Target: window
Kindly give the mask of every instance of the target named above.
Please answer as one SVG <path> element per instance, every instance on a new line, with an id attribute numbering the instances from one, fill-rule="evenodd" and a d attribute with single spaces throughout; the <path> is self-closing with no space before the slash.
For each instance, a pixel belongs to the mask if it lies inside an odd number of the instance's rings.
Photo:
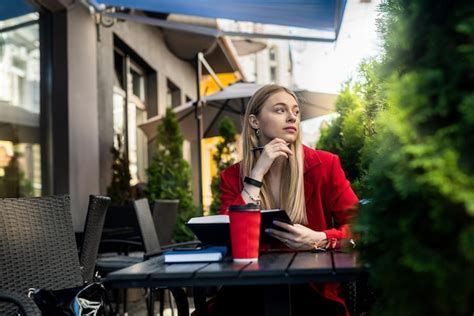
<path id="1" fill-rule="evenodd" d="M 130 173 L 132 178 L 131 186 L 146 180 L 147 152 L 147 142 L 145 134 L 137 127 L 147 119 L 146 106 L 147 101 L 146 94 L 147 75 L 143 67 L 128 54 L 117 48 L 114 53 L 115 76 L 114 80 L 113 103 L 113 118 L 114 134 L 120 136 L 126 153 L 128 157 Z M 114 146 L 118 146 L 116 135 L 114 138 Z"/>
<path id="2" fill-rule="evenodd" d="M 173 108 L 180 105 L 181 103 L 181 91 L 172 81 L 168 79 L 167 82 L 167 106 Z"/>
<path id="3" fill-rule="evenodd" d="M 0 198 L 5 197 L 40 196 L 42 192 L 40 126 L 40 58 L 38 13 L 33 13 L 26 15 L 6 20 L 0 21 L 0 172 Z"/>
<path id="4" fill-rule="evenodd" d="M 114 50 L 114 85 L 124 90 L 125 89 L 124 76 L 125 68 L 124 70 L 125 64 L 124 58 L 123 54 L 116 50 Z"/>
<path id="5" fill-rule="evenodd" d="M 277 47 L 273 46 L 269 48 L 269 60 L 272 61 L 276 61 L 276 48 Z"/>
<path id="6" fill-rule="evenodd" d="M 276 83 L 277 81 L 277 70 L 276 66 L 271 66 L 270 69 L 270 80 L 272 83 Z"/>
<path id="7" fill-rule="evenodd" d="M 275 46 L 271 46 L 269 49 L 269 72 L 270 82 L 274 83 L 278 83 L 279 82 L 278 73 L 278 64 L 277 60 L 278 48 Z"/>

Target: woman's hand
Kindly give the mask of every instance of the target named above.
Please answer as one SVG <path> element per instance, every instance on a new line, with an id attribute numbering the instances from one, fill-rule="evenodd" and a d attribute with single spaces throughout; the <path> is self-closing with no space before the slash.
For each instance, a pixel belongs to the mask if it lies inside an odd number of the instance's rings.
<path id="1" fill-rule="evenodd" d="M 286 159 L 293 154 L 286 141 L 280 138 L 275 138 L 265 145 L 259 158 L 253 169 L 250 176 L 255 179 L 261 181 L 272 165 L 275 160 L 280 157 L 285 157 Z"/>
<path id="2" fill-rule="evenodd" d="M 274 221 L 273 224 L 285 230 L 285 231 L 274 229 L 266 229 L 265 232 L 281 241 L 289 247 L 293 249 L 300 250 L 310 250 L 314 249 L 314 243 L 326 239 L 327 235 L 323 232 L 315 231 L 305 226 L 298 224 L 294 224 L 292 225 L 278 221 Z"/>

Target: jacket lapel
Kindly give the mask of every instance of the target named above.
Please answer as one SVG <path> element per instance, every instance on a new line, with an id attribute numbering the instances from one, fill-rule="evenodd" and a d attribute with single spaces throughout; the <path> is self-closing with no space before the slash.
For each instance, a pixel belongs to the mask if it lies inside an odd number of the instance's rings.
<path id="1" fill-rule="evenodd" d="M 309 148 L 310 147 L 303 146 L 304 152 L 303 150 L 304 156 L 304 181 L 305 199 L 306 206 L 313 194 L 315 187 L 314 183 L 314 179 L 310 179 L 310 175 L 309 171 L 322 163 L 318 155 L 317 151 Z"/>

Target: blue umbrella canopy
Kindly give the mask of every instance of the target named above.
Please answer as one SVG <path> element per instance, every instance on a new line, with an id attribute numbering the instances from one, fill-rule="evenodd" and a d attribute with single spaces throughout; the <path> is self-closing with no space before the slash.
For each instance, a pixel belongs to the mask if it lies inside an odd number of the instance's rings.
<path id="1" fill-rule="evenodd" d="M 172 1 L 166 0 L 98 0 L 97 3 L 115 7 L 122 7 L 154 12 L 158 12 L 168 14 L 178 14 L 214 18 L 219 18 L 268 24 L 284 25 L 333 32 L 336 39 L 341 24 L 346 3 L 346 0 L 294 0 L 290 1 L 278 0 L 221 0 L 217 1 L 211 0 L 176 0 Z"/>

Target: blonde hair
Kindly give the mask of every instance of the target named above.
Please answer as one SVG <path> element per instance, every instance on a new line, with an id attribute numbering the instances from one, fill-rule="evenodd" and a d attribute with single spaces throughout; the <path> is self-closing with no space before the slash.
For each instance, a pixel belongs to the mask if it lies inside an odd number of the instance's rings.
<path id="1" fill-rule="evenodd" d="M 279 192 L 280 198 L 280 208 L 285 209 L 293 223 L 307 224 L 307 218 L 304 194 L 303 161 L 303 148 L 301 138 L 300 128 L 298 128 L 298 134 L 295 142 L 290 147 L 294 154 L 284 163 L 282 170 L 282 175 Z M 285 92 L 294 97 L 298 104 L 298 99 L 294 92 L 282 86 L 276 85 L 266 85 L 256 91 L 247 105 L 243 121 L 242 137 L 243 143 L 243 159 L 241 163 L 241 177 L 249 176 L 260 154 L 259 152 L 253 152 L 252 148 L 259 146 L 258 139 L 253 128 L 249 125 L 249 116 L 252 114 L 258 117 L 263 106 L 266 100 L 273 95 L 280 92 Z M 260 196 L 262 201 L 262 208 L 267 209 L 277 208 L 270 190 L 270 186 L 265 176 L 264 178 Z"/>

